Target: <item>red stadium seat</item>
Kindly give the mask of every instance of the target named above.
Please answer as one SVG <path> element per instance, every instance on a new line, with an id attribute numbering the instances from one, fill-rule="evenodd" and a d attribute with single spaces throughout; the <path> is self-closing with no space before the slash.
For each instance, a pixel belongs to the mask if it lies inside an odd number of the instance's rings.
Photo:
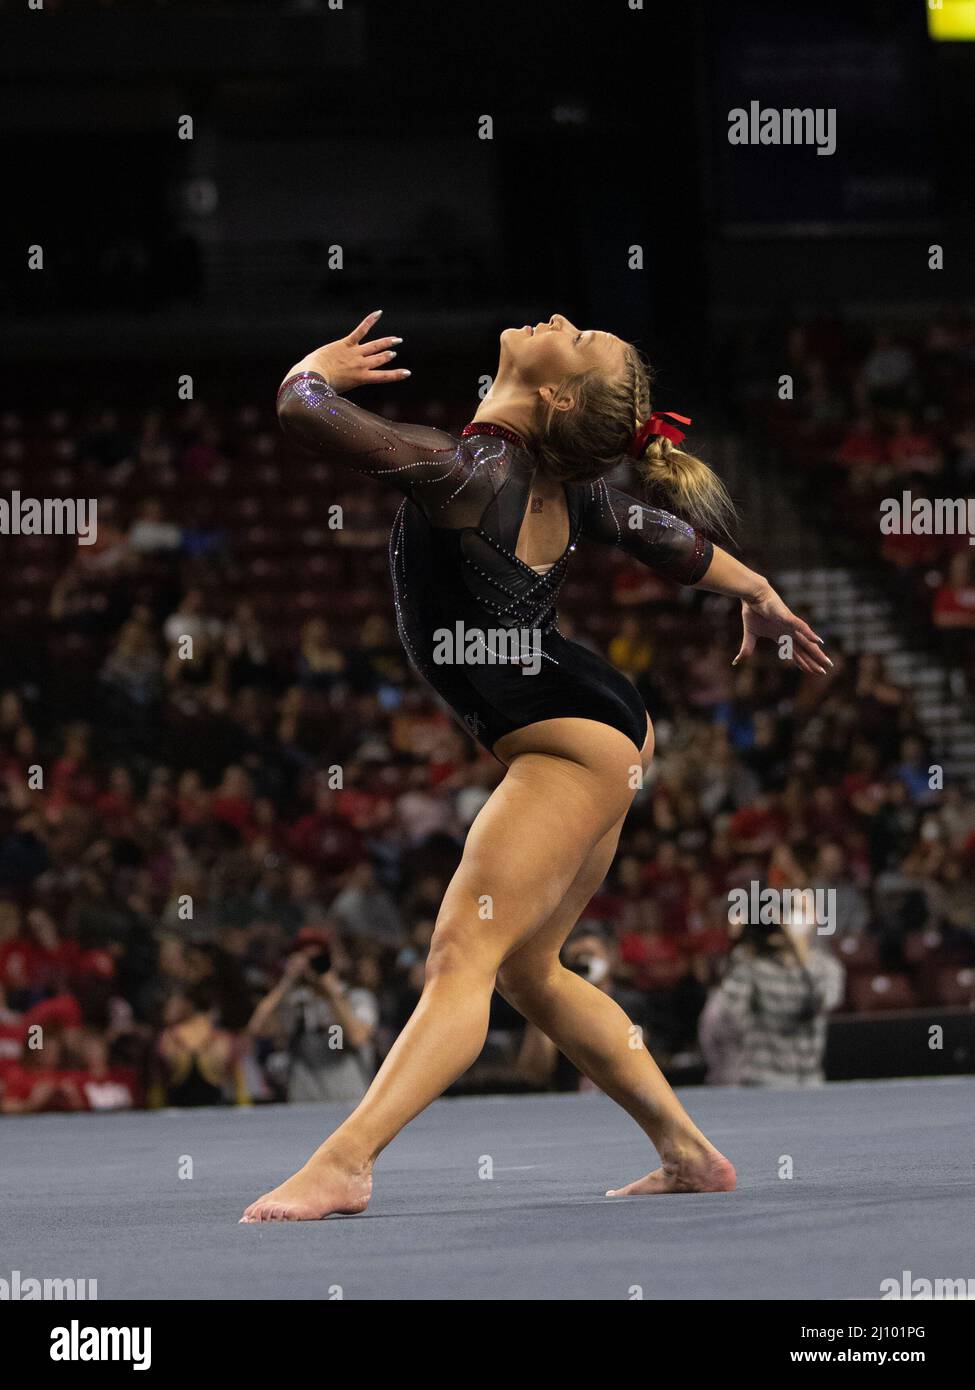
<path id="1" fill-rule="evenodd" d="M 873 972 L 879 969 L 880 961 L 878 945 L 874 938 L 862 935 L 840 937 L 835 943 L 834 950 L 849 972 Z"/>
<path id="2" fill-rule="evenodd" d="M 875 1012 L 900 1009 L 908 1009 L 916 1006 L 918 1001 L 912 984 L 905 974 L 856 975 L 850 980 L 848 992 L 850 1005 L 854 1012 Z"/>
<path id="3" fill-rule="evenodd" d="M 922 966 L 934 955 L 938 952 L 942 944 L 941 934 L 935 930 L 909 932 L 904 939 L 903 948 L 903 958 L 906 964 L 916 966 Z"/>
<path id="4" fill-rule="evenodd" d="M 975 1008 L 975 967 L 950 965 L 941 967 L 936 976 L 933 1002 L 946 1006 L 958 1006 Z"/>

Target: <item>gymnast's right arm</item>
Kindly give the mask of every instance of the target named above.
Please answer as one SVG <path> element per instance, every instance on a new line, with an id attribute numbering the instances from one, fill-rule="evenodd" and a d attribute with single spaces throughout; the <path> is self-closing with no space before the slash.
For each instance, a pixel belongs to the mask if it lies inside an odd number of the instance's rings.
<path id="1" fill-rule="evenodd" d="M 458 442 L 445 432 L 423 426 L 395 424 L 360 408 L 339 394 L 361 384 L 399 382 L 410 375 L 405 369 L 382 369 L 396 355 L 390 346 L 402 340 L 390 337 L 363 343 L 364 335 L 374 326 L 379 314 L 369 315 L 348 337 L 326 345 L 307 355 L 292 367 L 279 390 L 277 407 L 280 423 L 288 438 L 308 449 L 389 484 L 410 496 L 416 485 L 441 480 L 463 464 Z"/>

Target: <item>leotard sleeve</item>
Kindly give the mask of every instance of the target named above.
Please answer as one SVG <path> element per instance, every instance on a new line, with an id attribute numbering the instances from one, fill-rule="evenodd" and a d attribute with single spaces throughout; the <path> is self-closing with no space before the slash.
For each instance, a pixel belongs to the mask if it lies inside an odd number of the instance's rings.
<path id="1" fill-rule="evenodd" d="M 465 482 L 469 459 L 459 440 L 445 432 L 425 426 L 394 423 L 365 410 L 336 393 L 319 373 L 301 372 L 285 380 L 276 399 L 279 420 L 285 435 L 293 442 L 391 486 L 417 502 L 436 505 L 440 498 Z"/>
<path id="2" fill-rule="evenodd" d="M 581 532 L 584 538 L 619 548 L 665 578 L 682 585 L 693 585 L 702 578 L 710 566 L 713 553 L 713 544 L 687 523 L 667 512 L 647 506 L 631 496 L 610 487 L 601 479 L 585 487 Z"/>

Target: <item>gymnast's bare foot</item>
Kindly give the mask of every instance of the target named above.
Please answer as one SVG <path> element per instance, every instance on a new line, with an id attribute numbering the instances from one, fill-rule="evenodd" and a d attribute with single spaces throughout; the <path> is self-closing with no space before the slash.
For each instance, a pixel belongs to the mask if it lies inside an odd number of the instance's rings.
<path id="1" fill-rule="evenodd" d="M 605 1196 L 616 1197 L 678 1193 L 732 1192 L 736 1187 L 736 1174 L 733 1165 L 714 1146 L 697 1144 L 668 1151 L 660 1168 L 622 1188 L 608 1191 Z"/>
<path id="2" fill-rule="evenodd" d="M 370 1199 L 372 1188 L 372 1163 L 342 1161 L 323 1146 L 294 1176 L 250 1205 L 241 1219 L 242 1224 L 270 1221 L 320 1220 L 332 1214 L 357 1214 L 364 1211 Z"/>

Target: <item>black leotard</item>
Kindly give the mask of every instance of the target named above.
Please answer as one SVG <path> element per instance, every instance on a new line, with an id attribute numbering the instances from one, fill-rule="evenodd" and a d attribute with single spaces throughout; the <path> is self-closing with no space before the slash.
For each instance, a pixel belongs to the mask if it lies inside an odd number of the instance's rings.
<path id="1" fill-rule="evenodd" d="M 405 493 L 390 537 L 390 559 L 399 634 L 416 671 L 440 694 L 471 734 L 489 751 L 502 735 L 537 721 L 578 716 L 618 728 L 640 749 L 646 738 L 647 716 L 643 701 L 630 681 L 600 657 L 558 632 L 555 599 L 572 555 L 581 539 L 617 546 L 675 583 L 694 584 L 711 564 L 712 544 L 682 520 L 607 486 L 604 481 L 564 485 L 570 537 L 563 555 L 542 575 L 514 554 L 538 463 L 518 436 L 500 426 L 474 423 L 457 438 L 433 428 L 389 422 L 339 397 L 319 374 L 304 372 L 288 378 L 279 392 L 278 413 L 287 437 Z M 523 663 L 504 635 L 524 632 Z M 461 634 L 460 661 L 444 640 L 445 634 Z M 526 674 L 525 665 L 541 668 Z"/>

